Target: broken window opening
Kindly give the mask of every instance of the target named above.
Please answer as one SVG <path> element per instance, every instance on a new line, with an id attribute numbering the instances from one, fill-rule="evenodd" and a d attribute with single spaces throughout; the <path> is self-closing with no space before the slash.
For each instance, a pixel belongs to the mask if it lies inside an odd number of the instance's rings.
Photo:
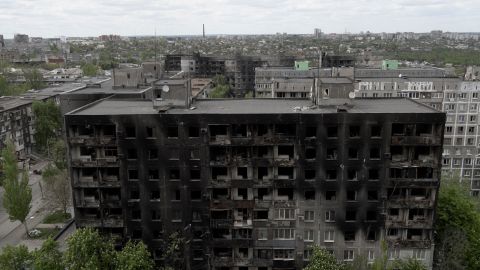
<path id="1" fill-rule="evenodd" d="M 294 190 L 291 188 L 278 188 L 277 193 L 279 199 L 283 197 L 284 198 L 288 198 L 288 200 L 293 200 L 294 194 Z"/>
<path id="2" fill-rule="evenodd" d="M 344 234 L 344 241 L 355 241 L 355 231 L 345 231 Z"/>
<path id="3" fill-rule="evenodd" d="M 237 167 L 237 177 L 241 179 L 248 179 L 248 168 L 246 167 Z"/>
<path id="4" fill-rule="evenodd" d="M 237 125 L 232 125 L 232 136 L 235 137 L 247 137 L 248 133 L 248 130 L 247 125 L 243 124 L 239 124 Z"/>
<path id="5" fill-rule="evenodd" d="M 371 137 L 381 137 L 382 127 L 379 125 L 375 125 L 371 126 Z"/>
<path id="6" fill-rule="evenodd" d="M 338 137 L 338 127 L 336 126 L 329 126 L 331 127 L 327 127 L 327 137 L 330 138 L 334 138 Z"/>
<path id="7" fill-rule="evenodd" d="M 226 167 L 212 167 L 211 174 L 212 172 L 212 179 L 215 180 L 224 180 L 228 179 L 228 168 Z"/>
<path id="8" fill-rule="evenodd" d="M 289 180 L 294 179 L 294 168 L 292 167 L 278 167 L 278 179 Z"/>
<path id="9" fill-rule="evenodd" d="M 307 126 L 306 128 L 306 132 L 305 137 L 308 138 L 313 138 L 317 137 L 317 127 L 315 126 Z"/>
<path id="10" fill-rule="evenodd" d="M 316 159 L 316 149 L 311 147 L 307 147 L 309 148 L 306 148 L 305 153 L 305 158 L 308 159 Z"/>
<path id="11" fill-rule="evenodd" d="M 337 171 L 335 170 L 327 170 L 326 173 L 326 179 L 329 180 L 337 180 Z"/>
<path id="12" fill-rule="evenodd" d="M 169 170 L 169 179 L 172 180 L 180 180 L 180 170 L 176 168 L 174 168 Z"/>
<path id="13" fill-rule="evenodd" d="M 315 169 L 305 169 L 304 173 L 305 175 L 305 180 L 315 180 L 316 176 L 316 172 Z"/>
<path id="14" fill-rule="evenodd" d="M 284 136 L 288 136 L 292 137 L 296 136 L 296 126 L 293 124 L 279 124 L 275 125 L 275 134 L 277 135 Z"/>
<path id="15" fill-rule="evenodd" d="M 167 137 L 170 138 L 178 138 L 178 126 L 168 126 L 167 129 Z"/>
<path id="16" fill-rule="evenodd" d="M 356 221 L 356 216 L 357 212 L 354 210 L 347 210 L 345 216 L 345 221 Z"/>
<path id="17" fill-rule="evenodd" d="M 212 191 L 212 199 L 217 200 L 221 199 L 222 200 L 230 199 L 229 198 L 229 190 L 226 188 L 214 188 Z"/>
<path id="18" fill-rule="evenodd" d="M 154 127 L 146 127 L 146 134 L 148 138 L 152 138 L 155 137 L 154 131 Z"/>
<path id="19" fill-rule="evenodd" d="M 335 201 L 336 199 L 336 191 L 326 191 L 325 195 L 325 199 L 329 201 Z"/>
<path id="20" fill-rule="evenodd" d="M 315 200 L 315 190 L 306 190 L 304 194 L 305 200 Z"/>
<path id="21" fill-rule="evenodd" d="M 327 160 L 336 160 L 337 158 L 337 148 L 327 148 Z"/>
<path id="22" fill-rule="evenodd" d="M 189 138 L 196 138 L 200 136 L 200 131 L 199 127 L 194 127 L 190 126 L 188 129 L 188 134 Z"/>
<path id="23" fill-rule="evenodd" d="M 360 126 L 350 126 L 349 129 L 349 136 L 352 138 L 360 137 Z"/>

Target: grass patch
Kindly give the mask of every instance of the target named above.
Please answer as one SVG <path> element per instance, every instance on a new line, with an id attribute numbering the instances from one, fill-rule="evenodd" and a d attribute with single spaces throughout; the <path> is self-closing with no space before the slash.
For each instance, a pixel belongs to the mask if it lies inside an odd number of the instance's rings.
<path id="1" fill-rule="evenodd" d="M 61 211 L 56 211 L 52 213 L 51 213 L 44 218 L 43 223 L 46 224 L 50 224 L 63 223 L 71 218 L 71 214 L 70 213 L 66 213 L 66 214 Z"/>
<path id="2" fill-rule="evenodd" d="M 59 233 L 61 229 L 59 228 L 41 228 L 39 229 L 35 229 L 39 231 L 39 233 L 37 234 L 31 234 L 30 237 L 32 239 L 48 239 L 49 237 L 53 238 L 54 237 Z"/>

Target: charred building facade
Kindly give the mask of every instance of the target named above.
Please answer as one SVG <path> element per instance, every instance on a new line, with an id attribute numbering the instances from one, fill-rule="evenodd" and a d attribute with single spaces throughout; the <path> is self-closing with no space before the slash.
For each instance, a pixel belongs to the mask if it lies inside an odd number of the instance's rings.
<path id="1" fill-rule="evenodd" d="M 407 99 L 388 99 L 326 100 L 316 106 L 309 100 L 240 99 L 236 100 L 199 100 L 188 106 L 176 106 L 172 103 L 153 105 L 151 100 L 121 100 L 110 98 L 80 108 L 65 115 L 66 134 L 68 141 L 69 162 L 73 187 L 76 225 L 80 227 L 96 227 L 106 234 L 117 236 L 119 244 L 128 239 L 140 239 L 147 243 L 159 264 L 169 235 L 177 231 L 188 240 L 184 258 L 190 269 L 244 270 L 300 269 L 308 262 L 312 245 L 318 245 L 332 251 L 339 260 L 350 262 L 359 255 L 372 259 L 382 256 L 381 241 L 387 241 L 389 259 L 415 257 L 431 267 L 433 251 L 433 224 L 438 186 L 440 180 L 442 141 L 445 115 L 431 108 Z"/>
<path id="2" fill-rule="evenodd" d="M 197 53 L 192 55 L 167 55 L 165 59 L 165 71 L 182 71 L 190 74 L 195 77 L 206 77 L 210 78 L 216 75 L 224 75 L 234 93 L 238 96 L 243 96 L 246 92 L 255 90 L 255 68 L 265 66 L 293 66 L 294 61 L 294 57 L 288 56 L 245 56 L 239 55 L 230 57 L 220 56 L 204 56 Z"/>

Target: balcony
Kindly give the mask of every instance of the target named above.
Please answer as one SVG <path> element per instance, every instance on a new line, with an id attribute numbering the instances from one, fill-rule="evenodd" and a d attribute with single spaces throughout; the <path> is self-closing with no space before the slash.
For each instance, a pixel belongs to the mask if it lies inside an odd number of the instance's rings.
<path id="1" fill-rule="evenodd" d="M 75 186 L 80 187 L 98 187 L 99 185 L 99 181 L 98 183 L 97 179 L 92 176 L 82 176 L 84 177 L 80 177 L 76 182 Z"/>
<path id="2" fill-rule="evenodd" d="M 434 201 L 430 199 L 426 199 L 412 198 L 395 199 L 391 198 L 391 199 L 387 200 L 387 207 L 392 208 L 407 208 L 415 206 L 415 207 L 420 208 L 432 208 L 434 204 Z"/>
<path id="3" fill-rule="evenodd" d="M 80 156 L 82 157 L 72 158 L 72 166 L 77 167 L 96 167 L 97 165 L 97 164 L 96 160 L 92 160 L 90 156 Z"/>
<path id="4" fill-rule="evenodd" d="M 231 141 L 230 136 L 226 135 L 218 135 L 210 137 L 210 145 L 231 145 Z"/>
<path id="5" fill-rule="evenodd" d="M 123 218 L 120 216 L 107 216 L 103 221 L 103 227 L 120 228 L 122 228 L 124 225 Z"/>
<path id="6" fill-rule="evenodd" d="M 112 156 L 113 157 L 109 157 L 93 159 L 89 156 L 82 156 L 77 158 L 72 158 L 72 166 L 75 167 L 114 167 L 118 166 L 118 162 L 116 157 Z"/>
<path id="7" fill-rule="evenodd" d="M 246 220 L 235 220 L 233 224 L 235 228 L 236 227 L 250 227 L 254 224 L 253 223 L 252 219 L 248 219 Z"/>
<path id="8" fill-rule="evenodd" d="M 75 220 L 78 228 L 79 227 L 101 227 L 101 223 L 99 218 L 98 220 L 96 217 L 89 218 L 85 217 L 86 218 L 81 217 L 83 218 L 76 218 Z"/>
<path id="9" fill-rule="evenodd" d="M 232 225 L 233 227 L 233 219 L 211 219 L 210 222 L 210 226 L 213 228 L 230 228 Z"/>
<path id="10" fill-rule="evenodd" d="M 239 146 L 243 146 L 252 145 L 254 143 L 254 139 L 251 137 L 236 137 L 232 136 L 231 139 L 231 144 L 234 145 Z"/>
<path id="11" fill-rule="evenodd" d="M 85 143 L 85 139 L 90 137 L 70 137 L 69 140 L 70 144 L 75 145 L 79 144 L 80 145 L 84 145 Z"/>
<path id="12" fill-rule="evenodd" d="M 116 137 L 111 136 L 109 137 L 97 137 L 83 136 L 80 136 L 76 137 L 71 137 L 68 139 L 71 145 L 76 145 L 97 146 L 112 146 L 116 145 Z"/>
<path id="13" fill-rule="evenodd" d="M 442 138 L 431 135 L 424 135 L 420 136 L 392 136 L 391 140 L 391 144 L 394 145 L 440 145 L 441 143 L 441 139 Z"/>
<path id="14" fill-rule="evenodd" d="M 84 197 L 84 199 L 82 200 L 77 201 L 76 205 L 78 206 L 76 207 L 96 208 L 98 208 L 100 204 L 100 202 L 98 198 L 92 197 Z"/>

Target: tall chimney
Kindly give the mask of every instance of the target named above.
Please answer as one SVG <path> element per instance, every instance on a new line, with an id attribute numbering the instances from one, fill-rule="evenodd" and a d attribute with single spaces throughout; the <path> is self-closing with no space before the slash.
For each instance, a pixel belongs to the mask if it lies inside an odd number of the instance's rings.
<path id="1" fill-rule="evenodd" d="M 202 24 L 203 28 L 203 37 L 205 40 L 205 26 L 206 25 Z"/>

